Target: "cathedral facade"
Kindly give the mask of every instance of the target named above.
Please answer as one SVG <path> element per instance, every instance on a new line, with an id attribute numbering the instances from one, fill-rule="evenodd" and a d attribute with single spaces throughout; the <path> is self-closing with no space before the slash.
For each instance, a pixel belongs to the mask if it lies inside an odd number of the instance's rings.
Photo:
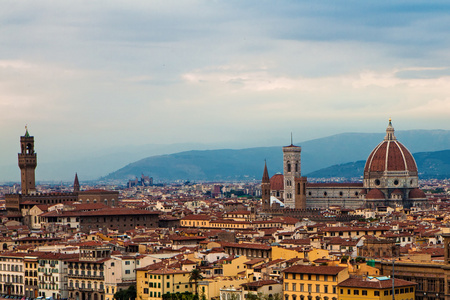
<path id="1" fill-rule="evenodd" d="M 412 155 L 407 148 L 396 139 L 391 121 L 389 120 L 385 138 L 378 144 L 370 154 L 366 162 L 363 177 L 363 182 L 357 183 L 308 183 L 307 178 L 301 176 L 301 147 L 291 145 L 283 148 L 283 174 L 277 174 L 269 178 L 266 164 L 262 181 L 262 200 L 263 210 L 267 211 L 271 209 L 286 208 L 286 209 L 325 208 L 332 206 L 338 206 L 352 209 L 365 207 L 372 208 L 383 206 L 395 207 L 402 206 L 406 208 L 426 205 L 426 195 L 418 186 L 418 172 L 416 163 Z"/>

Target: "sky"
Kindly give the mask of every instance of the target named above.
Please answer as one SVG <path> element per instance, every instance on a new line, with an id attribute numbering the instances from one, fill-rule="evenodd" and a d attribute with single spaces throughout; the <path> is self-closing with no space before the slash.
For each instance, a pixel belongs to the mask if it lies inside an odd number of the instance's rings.
<path id="1" fill-rule="evenodd" d="M 450 4 L 446 1 L 421 2 L 413 1 L 200 1 L 7 1 L 2 2 L 0 13 L 0 165 L 17 162 L 20 135 L 24 134 L 26 125 L 36 141 L 36 151 L 44 160 L 59 159 L 73 155 L 108 152 L 120 147 L 159 144 L 197 143 L 212 147 L 239 148 L 288 144 L 291 132 L 297 142 L 344 132 L 383 132 L 391 116 L 396 130 L 421 129 L 450 129 Z"/>

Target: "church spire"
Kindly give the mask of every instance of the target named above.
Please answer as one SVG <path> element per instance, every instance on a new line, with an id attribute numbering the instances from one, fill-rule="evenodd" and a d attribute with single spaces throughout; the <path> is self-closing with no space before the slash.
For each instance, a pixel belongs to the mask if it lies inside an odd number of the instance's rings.
<path id="1" fill-rule="evenodd" d="M 262 183 L 269 183 L 270 181 L 269 175 L 268 173 L 266 161 L 265 160 L 265 165 L 262 179 Z"/>
<path id="2" fill-rule="evenodd" d="M 80 186 L 77 174 L 76 172 L 75 177 L 73 187 L 74 192 L 79 192 L 80 190 Z"/>
<path id="3" fill-rule="evenodd" d="M 394 134 L 394 129 L 391 122 L 391 118 L 389 118 L 389 122 L 388 126 L 386 130 L 386 135 L 384 139 L 385 140 L 387 141 L 396 140 L 396 138 Z"/>

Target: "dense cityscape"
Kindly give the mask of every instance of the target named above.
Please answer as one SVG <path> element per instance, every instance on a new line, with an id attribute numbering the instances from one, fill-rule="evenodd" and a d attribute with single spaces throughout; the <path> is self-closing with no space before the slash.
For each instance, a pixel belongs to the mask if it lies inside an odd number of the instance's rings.
<path id="1" fill-rule="evenodd" d="M 268 175 L 267 163 L 262 169 L 262 182 L 183 182 L 155 184 L 150 176 L 142 175 L 120 185 L 99 183 L 83 184 L 75 173 L 73 183 L 36 185 L 35 170 L 37 163 L 33 137 L 27 130 L 20 140 L 19 167 L 21 171 L 21 183 L 0 186 L 2 209 L 0 269 L 0 294 L 7 299 L 72 299 L 81 300 L 146 299 L 283 299 L 288 300 L 313 299 L 317 300 L 348 299 L 444 299 L 449 292 L 450 230 L 449 180 L 419 180 L 417 167 L 411 154 L 396 138 L 390 119 L 385 138 L 369 155 L 361 182 L 342 183 L 337 179 L 310 182 L 301 175 L 301 147 L 292 144 L 283 148 L 283 174 Z"/>
<path id="2" fill-rule="evenodd" d="M 101 1 L 3 0 L 0 12 L 0 300 L 442 300 L 450 300 L 450 11 L 449 1 L 293 1 L 117 0 Z"/>

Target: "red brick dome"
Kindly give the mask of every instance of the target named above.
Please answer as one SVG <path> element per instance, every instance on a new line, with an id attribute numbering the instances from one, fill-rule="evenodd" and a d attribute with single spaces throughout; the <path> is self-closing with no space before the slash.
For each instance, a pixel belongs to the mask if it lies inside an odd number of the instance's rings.
<path id="1" fill-rule="evenodd" d="M 387 133 L 385 139 L 372 151 L 367 160 L 365 166 L 364 173 L 392 171 L 397 172 L 402 171 L 417 172 L 417 165 L 412 155 L 407 148 L 396 139 L 394 135 L 394 130 L 390 121 L 386 131 Z"/>
<path id="2" fill-rule="evenodd" d="M 366 196 L 366 199 L 373 200 L 384 200 L 385 198 L 385 194 L 384 196 L 383 192 L 378 189 L 373 189 L 369 191 Z"/>
<path id="3" fill-rule="evenodd" d="M 409 198 L 412 199 L 426 199 L 426 197 L 425 193 L 421 190 L 417 188 L 415 188 L 409 192 Z"/>
<path id="4" fill-rule="evenodd" d="M 284 190 L 284 176 L 281 174 L 274 174 L 270 179 L 270 189 L 273 190 Z"/>
<path id="5" fill-rule="evenodd" d="M 395 189 L 392 193 L 392 194 L 401 195 L 403 194 L 401 190 L 399 189 Z"/>

